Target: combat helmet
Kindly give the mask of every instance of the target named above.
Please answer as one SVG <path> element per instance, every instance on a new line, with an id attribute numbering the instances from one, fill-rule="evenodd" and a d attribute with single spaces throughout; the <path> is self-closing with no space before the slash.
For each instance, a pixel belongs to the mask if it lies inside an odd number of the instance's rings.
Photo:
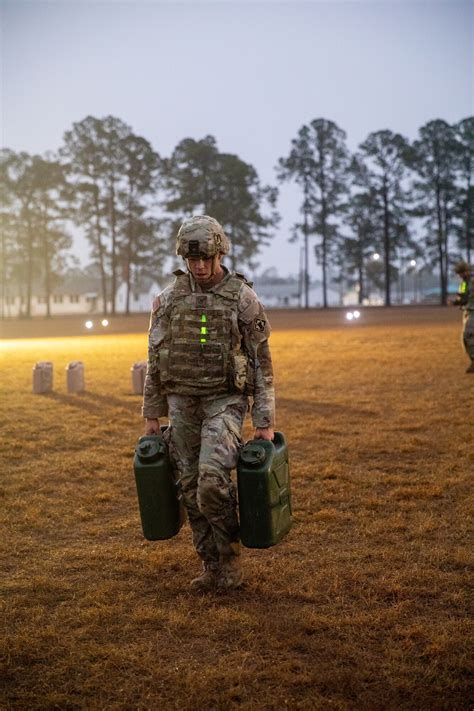
<path id="1" fill-rule="evenodd" d="M 186 220 L 182 224 L 177 234 L 176 247 L 176 254 L 185 258 L 202 256 L 207 257 L 212 257 L 218 254 L 227 254 L 230 249 L 230 240 L 226 235 L 221 225 L 212 217 L 205 215 L 198 215 Z"/>
<path id="2" fill-rule="evenodd" d="M 471 271 L 471 267 L 466 261 L 460 260 L 454 267 L 454 272 L 459 275 L 461 275 L 464 273 L 470 273 Z"/>

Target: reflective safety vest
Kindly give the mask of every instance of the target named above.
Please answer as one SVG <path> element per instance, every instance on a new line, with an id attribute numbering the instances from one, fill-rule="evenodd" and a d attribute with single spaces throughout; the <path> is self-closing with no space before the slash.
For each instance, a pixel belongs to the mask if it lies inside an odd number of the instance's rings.
<path id="1" fill-rule="evenodd" d="M 220 284 L 216 292 L 192 292 L 188 274 L 180 272 L 177 276 L 174 286 L 171 307 L 169 313 L 169 328 L 159 352 L 160 382 L 165 392 L 187 395 L 207 395 L 246 391 L 248 358 L 241 348 L 241 336 L 238 326 L 238 304 L 240 292 L 246 280 L 242 275 L 233 274 Z"/>
<path id="2" fill-rule="evenodd" d="M 469 296 L 469 288 L 468 281 L 464 279 L 461 282 L 458 289 L 456 303 L 462 307 L 466 306 Z"/>

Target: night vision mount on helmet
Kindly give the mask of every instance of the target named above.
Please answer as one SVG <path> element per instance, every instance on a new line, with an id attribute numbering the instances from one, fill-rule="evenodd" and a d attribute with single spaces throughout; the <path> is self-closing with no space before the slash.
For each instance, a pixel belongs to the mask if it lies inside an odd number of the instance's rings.
<path id="1" fill-rule="evenodd" d="M 203 257 L 207 258 L 215 256 L 217 254 L 227 254 L 230 249 L 230 241 L 220 224 L 213 218 L 205 215 L 201 215 L 185 220 L 178 231 L 176 245 L 176 254 L 185 258 L 194 257 Z"/>

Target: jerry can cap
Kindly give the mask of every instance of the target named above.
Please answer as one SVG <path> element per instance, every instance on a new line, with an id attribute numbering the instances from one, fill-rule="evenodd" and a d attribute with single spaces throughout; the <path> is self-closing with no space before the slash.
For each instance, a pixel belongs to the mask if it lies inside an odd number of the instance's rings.
<path id="1" fill-rule="evenodd" d="M 247 464 L 259 464 L 265 461 L 266 457 L 266 453 L 265 448 L 261 445 L 253 443 L 249 443 L 241 450 L 240 457 L 243 462 Z"/>
<path id="2" fill-rule="evenodd" d="M 163 441 L 157 438 L 155 439 L 146 439 L 138 443 L 136 451 L 137 455 L 141 461 L 146 462 L 150 462 L 156 460 L 160 454 L 164 453 L 165 449 Z"/>

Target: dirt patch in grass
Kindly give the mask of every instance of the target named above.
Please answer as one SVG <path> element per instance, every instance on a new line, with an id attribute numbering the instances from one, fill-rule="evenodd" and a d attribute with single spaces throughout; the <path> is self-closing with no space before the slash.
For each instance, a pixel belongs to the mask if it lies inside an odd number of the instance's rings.
<path id="1" fill-rule="evenodd" d="M 474 376 L 466 375 L 457 319 L 435 318 L 433 309 L 428 320 L 382 323 L 368 325 L 315 327 L 310 312 L 295 331 L 293 318 L 276 328 L 272 338 L 278 394 L 278 428 L 284 431 L 290 444 L 295 524 L 287 539 L 271 550 L 244 550 L 246 585 L 241 591 L 223 595 L 192 595 L 187 585 L 199 568 L 187 526 L 171 541 L 150 544 L 142 539 L 132 469 L 133 444 L 141 433 L 140 397 L 131 394 L 130 365 L 146 355 L 146 334 L 6 341 L 3 347 L 3 434 L 1 444 L 3 538 L 3 708 L 244 709 L 468 709 L 472 700 L 469 602 L 473 563 L 469 497 L 474 457 L 472 408 Z M 31 395 L 31 367 L 38 359 L 54 360 L 55 393 L 46 397 Z M 85 362 L 87 392 L 76 396 L 66 394 L 65 366 L 77 357 Z"/>

